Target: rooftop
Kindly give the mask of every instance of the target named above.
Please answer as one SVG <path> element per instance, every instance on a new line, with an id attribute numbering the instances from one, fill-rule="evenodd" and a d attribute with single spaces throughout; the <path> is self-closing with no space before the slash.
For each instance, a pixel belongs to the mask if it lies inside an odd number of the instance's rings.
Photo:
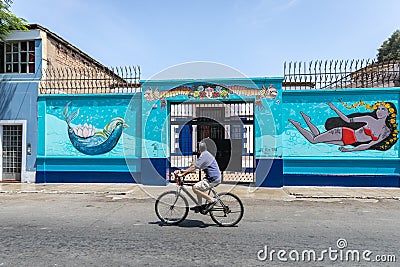
<path id="1" fill-rule="evenodd" d="M 47 33 L 47 35 L 61 44 L 70 49 L 74 52 L 78 54 L 83 58 L 94 64 L 97 67 L 103 69 L 108 69 L 108 68 L 92 57 L 67 41 L 63 38 L 46 28 L 38 24 L 30 24 L 28 28 L 32 30 L 35 29 L 43 31 Z"/>

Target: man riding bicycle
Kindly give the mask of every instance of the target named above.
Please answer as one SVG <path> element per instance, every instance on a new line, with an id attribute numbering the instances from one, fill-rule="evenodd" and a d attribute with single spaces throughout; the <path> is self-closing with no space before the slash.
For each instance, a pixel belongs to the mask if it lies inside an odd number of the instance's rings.
<path id="1" fill-rule="evenodd" d="M 197 195 L 198 205 L 192 208 L 190 208 L 196 212 L 200 212 L 202 213 L 214 204 L 217 200 L 213 197 L 207 194 L 206 191 L 215 186 L 221 183 L 221 173 L 219 167 L 215 158 L 207 149 L 206 139 L 203 139 L 199 144 L 199 150 L 201 153 L 197 160 L 188 168 L 180 173 L 176 172 L 177 176 L 184 176 L 192 172 L 197 168 L 203 170 L 205 173 L 205 178 L 192 186 L 193 192 Z M 201 205 L 202 203 L 202 198 L 208 199 L 208 204 Z"/>

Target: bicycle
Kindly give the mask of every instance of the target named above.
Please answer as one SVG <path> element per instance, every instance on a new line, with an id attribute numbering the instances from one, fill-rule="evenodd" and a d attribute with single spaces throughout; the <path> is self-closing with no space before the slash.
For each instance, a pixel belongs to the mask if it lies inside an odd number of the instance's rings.
<path id="1" fill-rule="evenodd" d="M 180 177 L 171 172 L 171 180 L 175 180 L 177 186 L 177 190 L 168 191 L 161 194 L 157 199 L 155 203 L 155 211 L 158 218 L 164 223 L 170 225 L 176 225 L 184 221 L 188 214 L 189 210 L 189 205 L 187 199 L 182 193 L 182 191 L 186 193 L 193 202 L 197 204 L 197 200 L 185 187 L 184 177 Z M 244 212 L 244 208 L 242 202 L 238 196 L 229 192 L 223 192 L 219 193 L 213 189 L 217 186 L 213 186 L 208 191 L 208 195 L 212 194 L 217 200 L 217 202 L 205 210 L 204 215 L 208 213 L 213 221 L 220 226 L 234 226 L 242 219 Z"/>

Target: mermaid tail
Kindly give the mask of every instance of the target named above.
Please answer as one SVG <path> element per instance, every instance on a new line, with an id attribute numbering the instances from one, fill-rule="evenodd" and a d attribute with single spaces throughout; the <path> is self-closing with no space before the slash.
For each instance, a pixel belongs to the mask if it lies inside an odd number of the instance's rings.
<path id="1" fill-rule="evenodd" d="M 77 117 L 79 113 L 79 109 L 76 111 L 69 114 L 68 108 L 71 103 L 70 101 L 64 108 L 62 114 L 68 126 L 68 135 L 71 143 L 74 147 L 76 149 L 82 153 L 88 155 L 97 155 L 106 153 L 110 151 L 115 147 L 119 140 L 122 134 L 124 128 L 130 127 L 125 124 L 125 120 L 120 117 L 115 117 L 105 126 L 103 130 L 97 131 L 95 127 L 91 125 L 86 123 L 82 126 L 80 124 L 73 129 L 71 125 L 71 121 Z"/>

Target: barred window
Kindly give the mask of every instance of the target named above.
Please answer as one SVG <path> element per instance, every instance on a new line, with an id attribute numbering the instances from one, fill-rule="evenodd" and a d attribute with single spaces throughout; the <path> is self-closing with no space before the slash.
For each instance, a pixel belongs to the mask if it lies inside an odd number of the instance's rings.
<path id="1" fill-rule="evenodd" d="M 35 73 L 35 43 L 32 39 L 32 41 L 8 42 L 2 42 L 0 45 L 0 57 L 1 61 L 0 68 L 0 73 Z"/>

